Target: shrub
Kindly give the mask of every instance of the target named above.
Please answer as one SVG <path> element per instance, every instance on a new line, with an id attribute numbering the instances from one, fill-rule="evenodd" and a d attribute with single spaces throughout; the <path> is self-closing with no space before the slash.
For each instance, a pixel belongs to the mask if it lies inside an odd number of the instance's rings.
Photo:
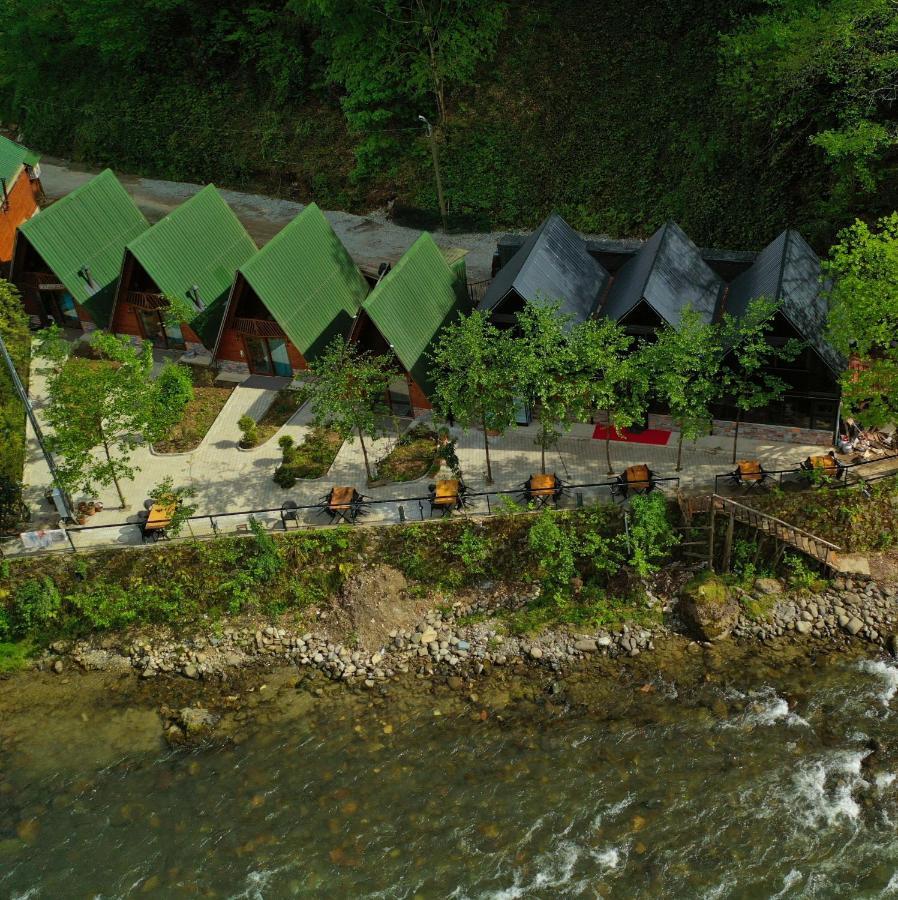
<path id="1" fill-rule="evenodd" d="M 17 587 L 13 595 L 12 606 L 7 627 L 14 638 L 21 638 L 42 628 L 57 618 L 62 603 L 60 594 L 53 580 L 47 576 L 27 580 Z"/>
<path id="2" fill-rule="evenodd" d="M 628 562 L 640 577 L 647 577 L 658 569 L 660 562 L 680 540 L 668 519 L 666 499 L 660 492 L 633 496 L 630 505 L 631 511 L 628 532 L 624 537 L 629 557 Z"/>
<path id="3" fill-rule="evenodd" d="M 545 509 L 537 518 L 531 527 L 528 536 L 528 543 L 538 558 L 543 588 L 555 603 L 563 603 L 569 595 L 571 583 L 577 574 L 574 550 L 574 541 L 571 534 L 562 527 L 559 517 Z"/>
<path id="4" fill-rule="evenodd" d="M 171 411 L 174 420 L 172 424 L 177 422 L 187 405 L 194 398 L 193 384 L 190 371 L 184 366 L 166 362 L 155 381 L 155 386 L 162 408 Z"/>
<path id="5" fill-rule="evenodd" d="M 467 525 L 460 535 L 455 548 L 455 552 L 470 577 L 484 574 L 485 570 L 484 564 L 490 556 L 490 544 L 488 539 L 481 534 L 478 534 L 474 527 Z"/>
<path id="6" fill-rule="evenodd" d="M 247 448 L 255 447 L 259 441 L 257 425 L 256 421 L 246 414 L 238 420 L 238 427 L 240 428 L 242 435 L 240 442 L 240 447 Z"/>

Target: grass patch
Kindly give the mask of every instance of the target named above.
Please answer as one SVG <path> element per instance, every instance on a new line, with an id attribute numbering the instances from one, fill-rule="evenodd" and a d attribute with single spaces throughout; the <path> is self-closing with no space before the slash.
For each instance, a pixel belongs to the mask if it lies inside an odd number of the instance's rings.
<path id="1" fill-rule="evenodd" d="M 164 439 L 154 444 L 154 450 L 160 453 L 181 453 L 196 449 L 200 444 L 224 406 L 234 389 L 233 386 L 221 387 L 205 384 L 194 386 L 194 397 L 187 405 L 180 422 L 174 426 Z"/>
<path id="2" fill-rule="evenodd" d="M 273 402 L 257 422 L 257 439 L 260 446 L 273 436 L 300 409 L 307 399 L 306 391 L 286 388 L 279 390 Z"/>
<path id="3" fill-rule="evenodd" d="M 747 617 L 754 622 L 760 622 L 768 620 L 771 614 L 776 606 L 780 596 L 776 594 L 766 594 L 760 597 L 756 597 L 748 594 L 741 594 L 739 601 Z"/>
<path id="4" fill-rule="evenodd" d="M 324 476 L 329 470 L 343 443 L 343 438 L 338 432 L 322 428 L 314 428 L 298 446 L 286 435 L 279 440 L 283 455 L 282 463 L 275 472 L 274 479 L 281 487 L 290 488 L 300 479 L 314 479 Z"/>
<path id="5" fill-rule="evenodd" d="M 7 674 L 20 670 L 25 667 L 33 651 L 33 645 L 29 640 L 17 642 L 0 642 L 0 674 Z"/>
<path id="6" fill-rule="evenodd" d="M 404 482 L 414 480 L 428 474 L 435 475 L 439 468 L 438 452 L 439 448 L 439 438 L 436 432 L 424 425 L 418 425 L 401 435 L 389 453 L 376 463 L 375 481 L 394 482 Z"/>

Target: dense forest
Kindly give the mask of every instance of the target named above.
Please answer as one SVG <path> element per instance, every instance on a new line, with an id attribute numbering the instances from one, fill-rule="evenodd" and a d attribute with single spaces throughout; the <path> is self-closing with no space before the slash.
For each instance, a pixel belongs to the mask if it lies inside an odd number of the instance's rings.
<path id="1" fill-rule="evenodd" d="M 898 14 L 891 0 L 725 0 L 651 0 L 638 4 L 567 0 L 68 0 L 2 0 L 5 12 L 0 65 L 0 116 L 40 151 L 157 176 L 255 188 L 333 208 L 365 210 L 395 198 L 397 209 L 425 224 L 438 221 L 428 141 L 417 116 L 424 114 L 436 125 L 450 214 L 456 227 L 530 227 L 554 207 L 582 231 L 641 236 L 672 216 L 702 245 L 758 247 L 791 223 L 822 248 L 856 215 L 868 220 L 897 207 L 895 98 L 898 91 Z"/>

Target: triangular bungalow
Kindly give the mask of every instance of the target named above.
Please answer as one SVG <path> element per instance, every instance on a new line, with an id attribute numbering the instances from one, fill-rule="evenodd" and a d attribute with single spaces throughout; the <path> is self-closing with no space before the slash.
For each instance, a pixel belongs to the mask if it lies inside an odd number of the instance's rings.
<path id="1" fill-rule="evenodd" d="M 336 336 L 347 336 L 368 291 L 368 285 L 318 206 L 313 203 L 306 207 L 299 215 L 238 269 L 214 352 L 214 359 L 222 368 L 265 375 L 292 376 L 295 370 L 306 368 Z"/>
<path id="2" fill-rule="evenodd" d="M 610 280 L 610 274 L 589 254 L 585 240 L 557 213 L 552 213 L 496 274 L 478 308 L 488 312 L 493 322 L 500 326 L 512 324 L 525 303 L 544 305 L 558 303 L 561 312 L 570 318 L 570 325 L 581 323 L 594 315 Z"/>
<path id="3" fill-rule="evenodd" d="M 236 270 L 258 251 L 252 239 L 214 186 L 208 185 L 127 245 L 112 317 L 112 329 L 115 333 L 137 336 L 166 349 L 212 349 L 218 335 Z M 167 297 L 178 299 L 189 317 L 178 326 L 166 322 L 164 312 L 168 305 Z"/>
<path id="4" fill-rule="evenodd" d="M 679 324 L 683 309 L 689 306 L 708 324 L 714 320 L 718 304 L 724 290 L 724 281 L 705 263 L 700 251 L 676 223 L 669 221 L 658 230 L 618 272 L 612 284 L 602 314 L 619 322 L 630 335 L 649 337 L 666 324 L 676 328 Z"/>
<path id="5" fill-rule="evenodd" d="M 46 323 L 52 321 L 72 329 L 107 328 L 126 245 L 150 228 L 148 222 L 111 171 L 106 170 L 19 226 L 16 238 L 10 276 L 22 294 L 26 311 Z"/>
<path id="6" fill-rule="evenodd" d="M 39 154 L 0 135 L 0 264 L 7 264 L 11 260 L 17 227 L 38 212 L 41 187 L 39 176 Z"/>
<path id="7" fill-rule="evenodd" d="M 736 319 L 744 315 L 752 299 L 763 297 L 779 301 L 780 307 L 768 337 L 771 343 L 782 346 L 791 338 L 800 341 L 805 347 L 795 360 L 781 364 L 773 372 L 790 386 L 784 398 L 774 409 L 753 411 L 752 418 L 758 421 L 829 431 L 835 429 L 840 394 L 839 377 L 846 363 L 826 339 L 827 303 L 822 291 L 820 261 L 813 250 L 796 230 L 786 229 L 758 255 L 754 263 L 731 283 L 724 310 Z"/>
<path id="8" fill-rule="evenodd" d="M 430 353 L 436 339 L 443 327 L 456 319 L 467 306 L 467 292 L 464 259 L 451 251 L 449 258 L 438 248 L 430 234 L 423 233 L 392 269 L 384 275 L 364 302 L 351 332 L 350 339 L 359 343 L 364 349 L 377 354 L 393 354 L 408 387 L 408 402 L 411 409 L 430 409 L 434 386 Z"/>

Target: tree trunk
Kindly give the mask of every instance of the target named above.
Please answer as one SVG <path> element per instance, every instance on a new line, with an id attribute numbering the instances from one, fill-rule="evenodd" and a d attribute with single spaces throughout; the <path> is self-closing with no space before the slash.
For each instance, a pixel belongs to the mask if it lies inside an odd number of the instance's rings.
<path id="1" fill-rule="evenodd" d="M 682 461 L 683 435 L 682 429 L 679 434 L 678 447 L 677 454 L 676 471 L 680 472 L 682 468 L 681 461 Z"/>
<path id="2" fill-rule="evenodd" d="M 491 467 L 491 462 L 486 418 L 484 415 L 482 420 L 484 439 L 484 447 L 486 456 L 487 474 L 487 484 L 493 484 L 493 477 Z"/>
<path id="3" fill-rule="evenodd" d="M 610 413 L 606 409 L 606 439 L 605 443 L 607 466 L 608 466 L 607 475 L 615 475 L 611 459 L 610 449 L 611 437 L 610 438 L 612 426 Z"/>
<path id="4" fill-rule="evenodd" d="M 546 432 L 542 430 L 540 443 L 541 449 L 541 473 L 546 475 L 546 445 L 547 437 Z"/>
<path id="5" fill-rule="evenodd" d="M 737 461 L 737 447 L 740 422 L 742 413 L 741 409 L 737 409 L 737 414 L 735 422 L 733 445 L 732 461 L 735 465 Z"/>
<path id="6" fill-rule="evenodd" d="M 361 447 L 363 454 L 364 462 L 366 471 L 367 481 L 369 482 L 372 480 L 371 473 L 367 451 L 361 427 L 357 427 Z"/>
<path id="7" fill-rule="evenodd" d="M 103 446 L 106 458 L 111 465 L 111 469 L 113 481 L 120 500 L 120 508 L 124 510 L 127 506 L 117 475 L 115 473 L 115 468 L 112 464 L 112 460 L 107 441 L 103 439 Z"/>

